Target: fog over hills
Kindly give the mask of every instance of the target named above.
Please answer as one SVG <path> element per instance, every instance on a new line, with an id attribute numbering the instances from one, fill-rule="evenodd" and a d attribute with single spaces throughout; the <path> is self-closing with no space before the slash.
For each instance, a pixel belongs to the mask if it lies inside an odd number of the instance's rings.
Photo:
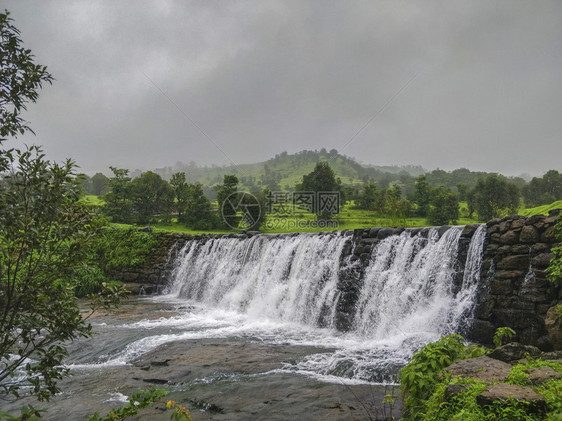
<path id="1" fill-rule="evenodd" d="M 49 157 L 60 160 L 70 156 L 88 173 L 107 170 L 109 166 L 148 169 L 168 166 L 177 161 L 227 165 L 262 162 L 283 151 L 293 154 L 304 149 L 333 149 L 370 165 L 419 165 L 427 169 L 469 168 L 476 171 L 495 171 L 510 175 L 525 173 L 538 176 L 551 168 L 562 170 L 558 152 L 562 143 L 562 54 L 562 2 L 555 0 L 442 1 L 406 2 L 366 1 L 271 1 L 187 2 L 170 0 L 150 2 L 121 2 L 4 0 L 2 8 L 7 8 L 38 63 L 46 64 L 57 81 L 42 90 L 38 102 L 25 114 L 38 136 L 24 135 L 17 142 L 43 144 Z"/>

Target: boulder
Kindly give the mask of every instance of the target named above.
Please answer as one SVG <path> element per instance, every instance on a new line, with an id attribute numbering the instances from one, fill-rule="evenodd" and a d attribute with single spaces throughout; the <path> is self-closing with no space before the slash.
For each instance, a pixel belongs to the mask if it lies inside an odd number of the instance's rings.
<path id="1" fill-rule="evenodd" d="M 377 238 L 381 240 L 391 236 L 394 235 L 394 229 L 392 228 L 383 228 L 379 230 L 377 234 Z"/>
<path id="2" fill-rule="evenodd" d="M 539 348 L 531 345 L 524 345 L 516 342 L 512 342 L 497 348 L 488 355 L 491 358 L 502 361 L 507 363 L 525 358 L 527 354 L 533 358 L 537 358 L 541 356 L 541 352 Z"/>
<path id="3" fill-rule="evenodd" d="M 546 314 L 544 323 L 547 331 L 548 336 L 553 346 L 554 350 L 562 350 L 562 305 L 559 304 L 550 308 L 549 309 Z"/>
<path id="4" fill-rule="evenodd" d="M 480 394 L 476 398 L 478 405 L 483 406 L 493 404 L 495 401 L 513 399 L 530 403 L 529 412 L 541 414 L 546 412 L 546 402 L 544 397 L 529 387 L 507 384 L 497 384 L 495 385 L 489 386 Z"/>
<path id="5" fill-rule="evenodd" d="M 445 400 L 448 401 L 453 397 L 467 390 L 468 389 L 468 385 L 460 384 L 449 384 L 446 389 L 445 392 Z"/>
<path id="6" fill-rule="evenodd" d="M 517 232 L 513 231 L 507 231 L 506 233 L 501 235 L 499 241 L 500 239 L 500 243 L 505 244 L 513 244 L 517 243 L 518 239 L 518 235 Z"/>
<path id="7" fill-rule="evenodd" d="M 534 226 L 530 225 L 527 225 L 522 228 L 522 230 L 520 234 L 520 241 L 524 243 L 535 243 L 539 241 L 540 237 L 540 235 L 538 231 Z"/>
<path id="8" fill-rule="evenodd" d="M 562 378 L 562 374 L 552 368 L 548 366 L 538 367 L 527 369 L 526 372 L 528 375 L 530 384 L 535 385 L 539 385 L 549 380 L 557 380 Z"/>
<path id="9" fill-rule="evenodd" d="M 488 383 L 502 382 L 506 380 L 511 370 L 511 365 L 499 360 L 485 356 L 457 361 L 444 369 L 453 376 L 459 376 L 465 378 L 471 378 Z"/>

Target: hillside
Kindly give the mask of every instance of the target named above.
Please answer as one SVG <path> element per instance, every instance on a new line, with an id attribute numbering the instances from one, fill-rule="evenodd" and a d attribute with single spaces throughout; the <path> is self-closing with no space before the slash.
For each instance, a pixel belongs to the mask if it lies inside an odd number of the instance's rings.
<path id="1" fill-rule="evenodd" d="M 302 176 L 312 171 L 317 161 L 327 161 L 345 186 L 359 186 L 369 179 L 376 181 L 383 187 L 394 181 L 407 178 L 412 179 L 426 172 L 421 166 L 385 166 L 363 165 L 351 158 L 338 153 L 334 150 L 328 151 L 322 149 L 318 151 L 312 151 L 304 150 L 294 154 L 282 153 L 266 161 L 257 163 L 225 166 L 199 166 L 193 162 L 187 164 L 179 162 L 172 167 L 159 168 L 154 171 L 168 180 L 174 172 L 185 172 L 189 182 L 212 186 L 221 182 L 225 174 L 236 174 L 239 178 L 241 187 L 248 189 L 268 187 L 272 189 L 290 190 L 302 180 Z M 133 172 L 133 176 L 139 175 Z"/>

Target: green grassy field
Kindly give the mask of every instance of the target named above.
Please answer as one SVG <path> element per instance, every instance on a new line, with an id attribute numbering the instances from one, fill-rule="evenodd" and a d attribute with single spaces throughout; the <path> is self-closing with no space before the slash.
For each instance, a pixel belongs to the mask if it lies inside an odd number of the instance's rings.
<path id="1" fill-rule="evenodd" d="M 543 214 L 547 215 L 550 210 L 557 209 L 562 209 L 562 201 L 557 201 L 547 205 L 545 205 L 533 208 L 523 209 L 519 211 L 519 214 L 525 216 L 531 216 L 539 214 Z"/>
<path id="2" fill-rule="evenodd" d="M 326 224 L 319 223 L 315 215 L 298 208 L 292 208 L 287 215 L 269 215 L 266 222 L 261 231 L 265 233 L 312 232 L 339 230 L 351 230 L 360 228 L 383 227 L 392 227 L 403 226 L 407 228 L 428 226 L 427 220 L 423 218 L 404 218 L 394 219 L 381 217 L 370 211 L 352 208 L 353 203 L 348 203 L 334 219 Z M 221 229 L 207 231 L 192 230 L 182 224 L 174 222 L 158 223 L 151 226 L 156 232 L 170 232 L 198 234 L 209 233 L 223 234 L 237 231 Z M 562 208 L 562 201 L 558 201 L 548 205 L 526 209 L 521 209 L 518 213 L 525 216 L 530 216 L 538 214 L 548 214 L 550 209 Z M 463 225 L 480 222 L 476 219 L 464 217 L 468 214 L 466 202 L 460 202 L 460 214 L 464 216 L 457 221 L 457 225 Z M 84 196 L 82 200 L 86 203 L 96 206 L 102 206 L 104 201 L 95 196 Z M 125 224 L 112 224 L 116 226 L 130 226 Z"/>

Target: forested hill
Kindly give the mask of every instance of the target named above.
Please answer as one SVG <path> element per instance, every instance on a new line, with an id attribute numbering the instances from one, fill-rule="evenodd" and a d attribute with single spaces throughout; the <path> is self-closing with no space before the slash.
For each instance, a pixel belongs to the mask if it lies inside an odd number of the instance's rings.
<path id="1" fill-rule="evenodd" d="M 394 183 L 399 183 L 406 194 L 412 193 L 415 180 L 419 175 L 426 174 L 428 183 L 433 186 L 442 185 L 453 188 L 459 185 L 465 185 L 469 188 L 474 186 L 479 179 L 484 177 L 488 173 L 476 172 L 463 168 L 447 172 L 439 169 L 428 172 L 420 166 L 386 166 L 362 165 L 352 158 L 341 154 L 334 150 L 329 151 L 323 149 L 311 151 L 306 150 L 293 154 L 283 152 L 264 162 L 232 166 L 200 166 L 193 162 L 187 164 L 179 162 L 172 167 L 159 168 L 154 171 L 166 179 L 170 179 L 173 173 L 180 172 L 185 172 L 187 179 L 190 183 L 199 183 L 205 186 L 211 186 L 222 183 L 224 174 L 237 174 L 241 187 L 249 190 L 266 188 L 273 190 L 293 190 L 296 184 L 302 181 L 303 175 L 310 173 L 318 161 L 327 161 L 345 186 L 358 188 L 370 181 L 375 181 L 380 188 L 385 188 Z M 512 180 L 520 186 L 525 185 L 525 180 L 516 178 Z M 140 175 L 140 172 L 132 172 L 133 177 Z"/>

